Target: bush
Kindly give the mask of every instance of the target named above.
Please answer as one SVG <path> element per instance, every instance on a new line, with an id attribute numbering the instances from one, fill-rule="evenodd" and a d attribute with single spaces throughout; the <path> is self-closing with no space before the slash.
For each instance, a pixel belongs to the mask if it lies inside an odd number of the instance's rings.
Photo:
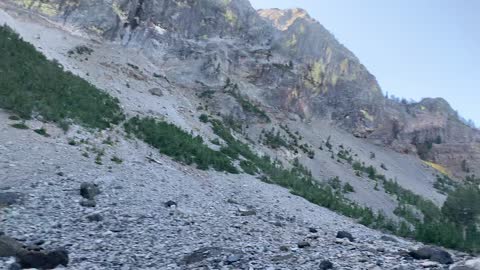
<path id="1" fill-rule="evenodd" d="M 26 124 L 22 122 L 23 123 L 17 123 L 10 125 L 13 127 L 19 129 L 21 129 L 25 130 L 30 128 L 26 125 Z"/>
<path id="2" fill-rule="evenodd" d="M 199 120 L 203 123 L 207 123 L 209 119 L 207 115 L 205 114 L 201 114 L 199 118 Z"/>
<path id="3" fill-rule="evenodd" d="M 225 171 L 231 173 L 238 173 L 238 171 L 232 163 L 230 158 L 222 152 L 215 151 L 211 149 L 203 143 L 203 139 L 199 136 L 195 137 L 172 124 L 156 120 L 150 117 L 145 118 L 133 117 L 124 124 L 126 133 L 133 134 L 147 143 L 158 149 L 161 153 L 171 157 L 178 161 L 188 165 L 195 163 L 199 169 L 205 170 L 211 167 L 218 171 Z"/>
<path id="4" fill-rule="evenodd" d="M 240 162 L 240 166 L 245 173 L 252 175 L 256 175 L 258 173 L 258 169 L 253 162 L 245 160 L 244 160 Z"/>
<path id="5" fill-rule="evenodd" d="M 343 187 L 343 192 L 346 193 L 350 193 L 355 192 L 354 188 L 349 183 L 345 183 Z"/>
<path id="6" fill-rule="evenodd" d="M 34 46 L 24 41 L 8 27 L 0 26 L 0 79 L 0 107 L 14 112 L 24 119 L 30 119 L 35 112 L 42 115 L 45 120 L 59 123 L 67 118 L 88 127 L 104 129 L 118 123 L 124 119 L 118 100 L 99 90 L 89 83 L 69 72 L 65 72 L 57 62 L 48 60 L 44 55 L 36 51 Z"/>

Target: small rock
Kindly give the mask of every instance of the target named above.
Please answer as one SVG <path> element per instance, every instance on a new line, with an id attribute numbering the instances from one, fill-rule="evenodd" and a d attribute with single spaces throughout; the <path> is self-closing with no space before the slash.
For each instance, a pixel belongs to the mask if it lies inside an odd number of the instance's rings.
<path id="1" fill-rule="evenodd" d="M 81 184 L 80 191 L 80 195 L 86 199 L 91 200 L 93 200 L 99 193 L 100 195 L 100 190 L 97 184 L 84 182 L 84 183 Z"/>
<path id="2" fill-rule="evenodd" d="M 96 203 L 95 200 L 92 200 L 84 199 L 80 201 L 80 205 L 84 207 L 96 207 Z"/>
<path id="3" fill-rule="evenodd" d="M 103 220 L 103 218 L 99 213 L 95 213 L 90 215 L 89 215 L 86 217 L 88 221 L 93 222 L 99 222 Z"/>
<path id="4" fill-rule="evenodd" d="M 279 250 L 285 252 L 287 252 L 291 249 L 287 246 L 280 246 Z"/>
<path id="5" fill-rule="evenodd" d="M 173 207 L 177 207 L 177 203 L 171 200 L 168 201 L 164 203 L 165 207 L 169 208 Z"/>
<path id="6" fill-rule="evenodd" d="M 390 236 L 384 235 L 379 238 L 384 241 L 391 242 L 397 242 L 399 241 L 395 238 Z"/>
<path id="7" fill-rule="evenodd" d="M 236 262 L 241 260 L 242 256 L 238 254 L 235 254 L 228 256 L 226 260 L 227 265 L 228 264 L 232 264 Z"/>
<path id="8" fill-rule="evenodd" d="M 311 246 L 309 242 L 305 241 L 300 241 L 302 242 L 297 243 L 297 246 L 300 248 L 306 248 Z"/>
<path id="9" fill-rule="evenodd" d="M 309 232 L 312 233 L 318 233 L 318 230 L 315 228 L 309 228 Z"/>
<path id="10" fill-rule="evenodd" d="M 354 242 L 355 239 L 354 238 L 349 232 L 344 231 L 341 231 L 337 232 L 336 238 L 342 239 L 346 238 L 347 239 L 351 242 Z"/>
<path id="11" fill-rule="evenodd" d="M 320 270 L 324 270 L 333 269 L 333 263 L 327 260 L 323 260 L 320 264 L 319 268 Z"/>
<path id="12" fill-rule="evenodd" d="M 149 90 L 150 94 L 161 97 L 164 95 L 162 90 L 159 88 L 153 88 Z"/>
<path id="13" fill-rule="evenodd" d="M 238 210 L 240 215 L 243 216 L 249 216 L 256 215 L 256 211 L 254 209 L 250 209 L 240 208 Z"/>

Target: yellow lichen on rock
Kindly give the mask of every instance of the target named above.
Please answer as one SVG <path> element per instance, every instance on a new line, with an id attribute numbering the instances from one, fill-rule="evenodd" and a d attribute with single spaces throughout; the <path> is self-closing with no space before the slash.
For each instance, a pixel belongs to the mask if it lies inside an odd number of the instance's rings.
<path id="1" fill-rule="evenodd" d="M 423 161 L 425 164 L 433 168 L 443 174 L 449 176 L 451 175 L 449 171 L 446 168 L 439 164 L 432 162 L 427 161 Z"/>

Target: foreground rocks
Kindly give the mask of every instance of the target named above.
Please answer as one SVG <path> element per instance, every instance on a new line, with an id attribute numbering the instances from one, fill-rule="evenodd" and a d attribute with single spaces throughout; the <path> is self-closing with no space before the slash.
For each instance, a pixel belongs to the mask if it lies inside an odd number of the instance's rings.
<path id="1" fill-rule="evenodd" d="M 443 264 L 451 264 L 454 262 L 450 253 L 444 250 L 437 247 L 426 246 L 419 249 L 415 250 L 409 252 L 410 256 L 414 258 L 414 259 L 423 260 L 429 260 L 437 262 Z"/>
<path id="2" fill-rule="evenodd" d="M 17 262 L 13 264 L 12 269 L 17 265 L 22 268 L 52 269 L 53 269 L 60 265 L 68 266 L 69 261 L 68 252 L 63 249 L 59 249 L 51 251 L 45 251 L 39 247 L 28 247 L 24 245 L 20 242 L 12 238 L 5 236 L 0 236 L 0 257 L 15 257 Z"/>

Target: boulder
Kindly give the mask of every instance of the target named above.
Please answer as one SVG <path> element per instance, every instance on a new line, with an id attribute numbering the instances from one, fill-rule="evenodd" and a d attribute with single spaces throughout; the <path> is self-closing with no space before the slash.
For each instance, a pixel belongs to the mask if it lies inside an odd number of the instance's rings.
<path id="1" fill-rule="evenodd" d="M 341 231 L 337 232 L 336 238 L 344 239 L 345 238 L 349 240 L 350 242 L 354 242 L 355 239 L 354 238 L 349 232 L 344 231 Z"/>
<path id="2" fill-rule="evenodd" d="M 0 237 L 0 257 L 9 257 L 16 256 L 17 253 L 21 250 L 23 245 L 21 243 L 14 239 L 4 235 L 3 235 L 1 236 Z"/>
<path id="3" fill-rule="evenodd" d="M 471 268 L 472 269 L 476 270 L 480 270 L 480 258 L 475 258 L 477 259 L 472 259 L 465 262 L 465 265 Z"/>
<path id="4" fill-rule="evenodd" d="M 93 200 L 99 193 L 100 195 L 100 190 L 97 184 L 84 182 L 84 183 L 81 184 L 80 189 L 80 195 L 84 198 L 88 200 Z"/>
<path id="5" fill-rule="evenodd" d="M 60 249 L 49 252 L 29 251 L 20 252 L 17 256 L 18 262 L 21 266 L 23 268 L 51 269 L 53 269 L 60 265 L 68 266 L 69 261 L 68 252 L 63 249 Z"/>
<path id="6" fill-rule="evenodd" d="M 419 260 L 429 260 L 437 262 L 443 264 L 452 264 L 453 260 L 450 254 L 446 251 L 437 247 L 426 246 L 419 249 L 415 250 L 409 252 L 409 255 L 413 258 Z"/>
<path id="7" fill-rule="evenodd" d="M 320 270 L 324 270 L 333 269 L 333 263 L 327 260 L 323 260 L 320 264 L 319 268 Z"/>

